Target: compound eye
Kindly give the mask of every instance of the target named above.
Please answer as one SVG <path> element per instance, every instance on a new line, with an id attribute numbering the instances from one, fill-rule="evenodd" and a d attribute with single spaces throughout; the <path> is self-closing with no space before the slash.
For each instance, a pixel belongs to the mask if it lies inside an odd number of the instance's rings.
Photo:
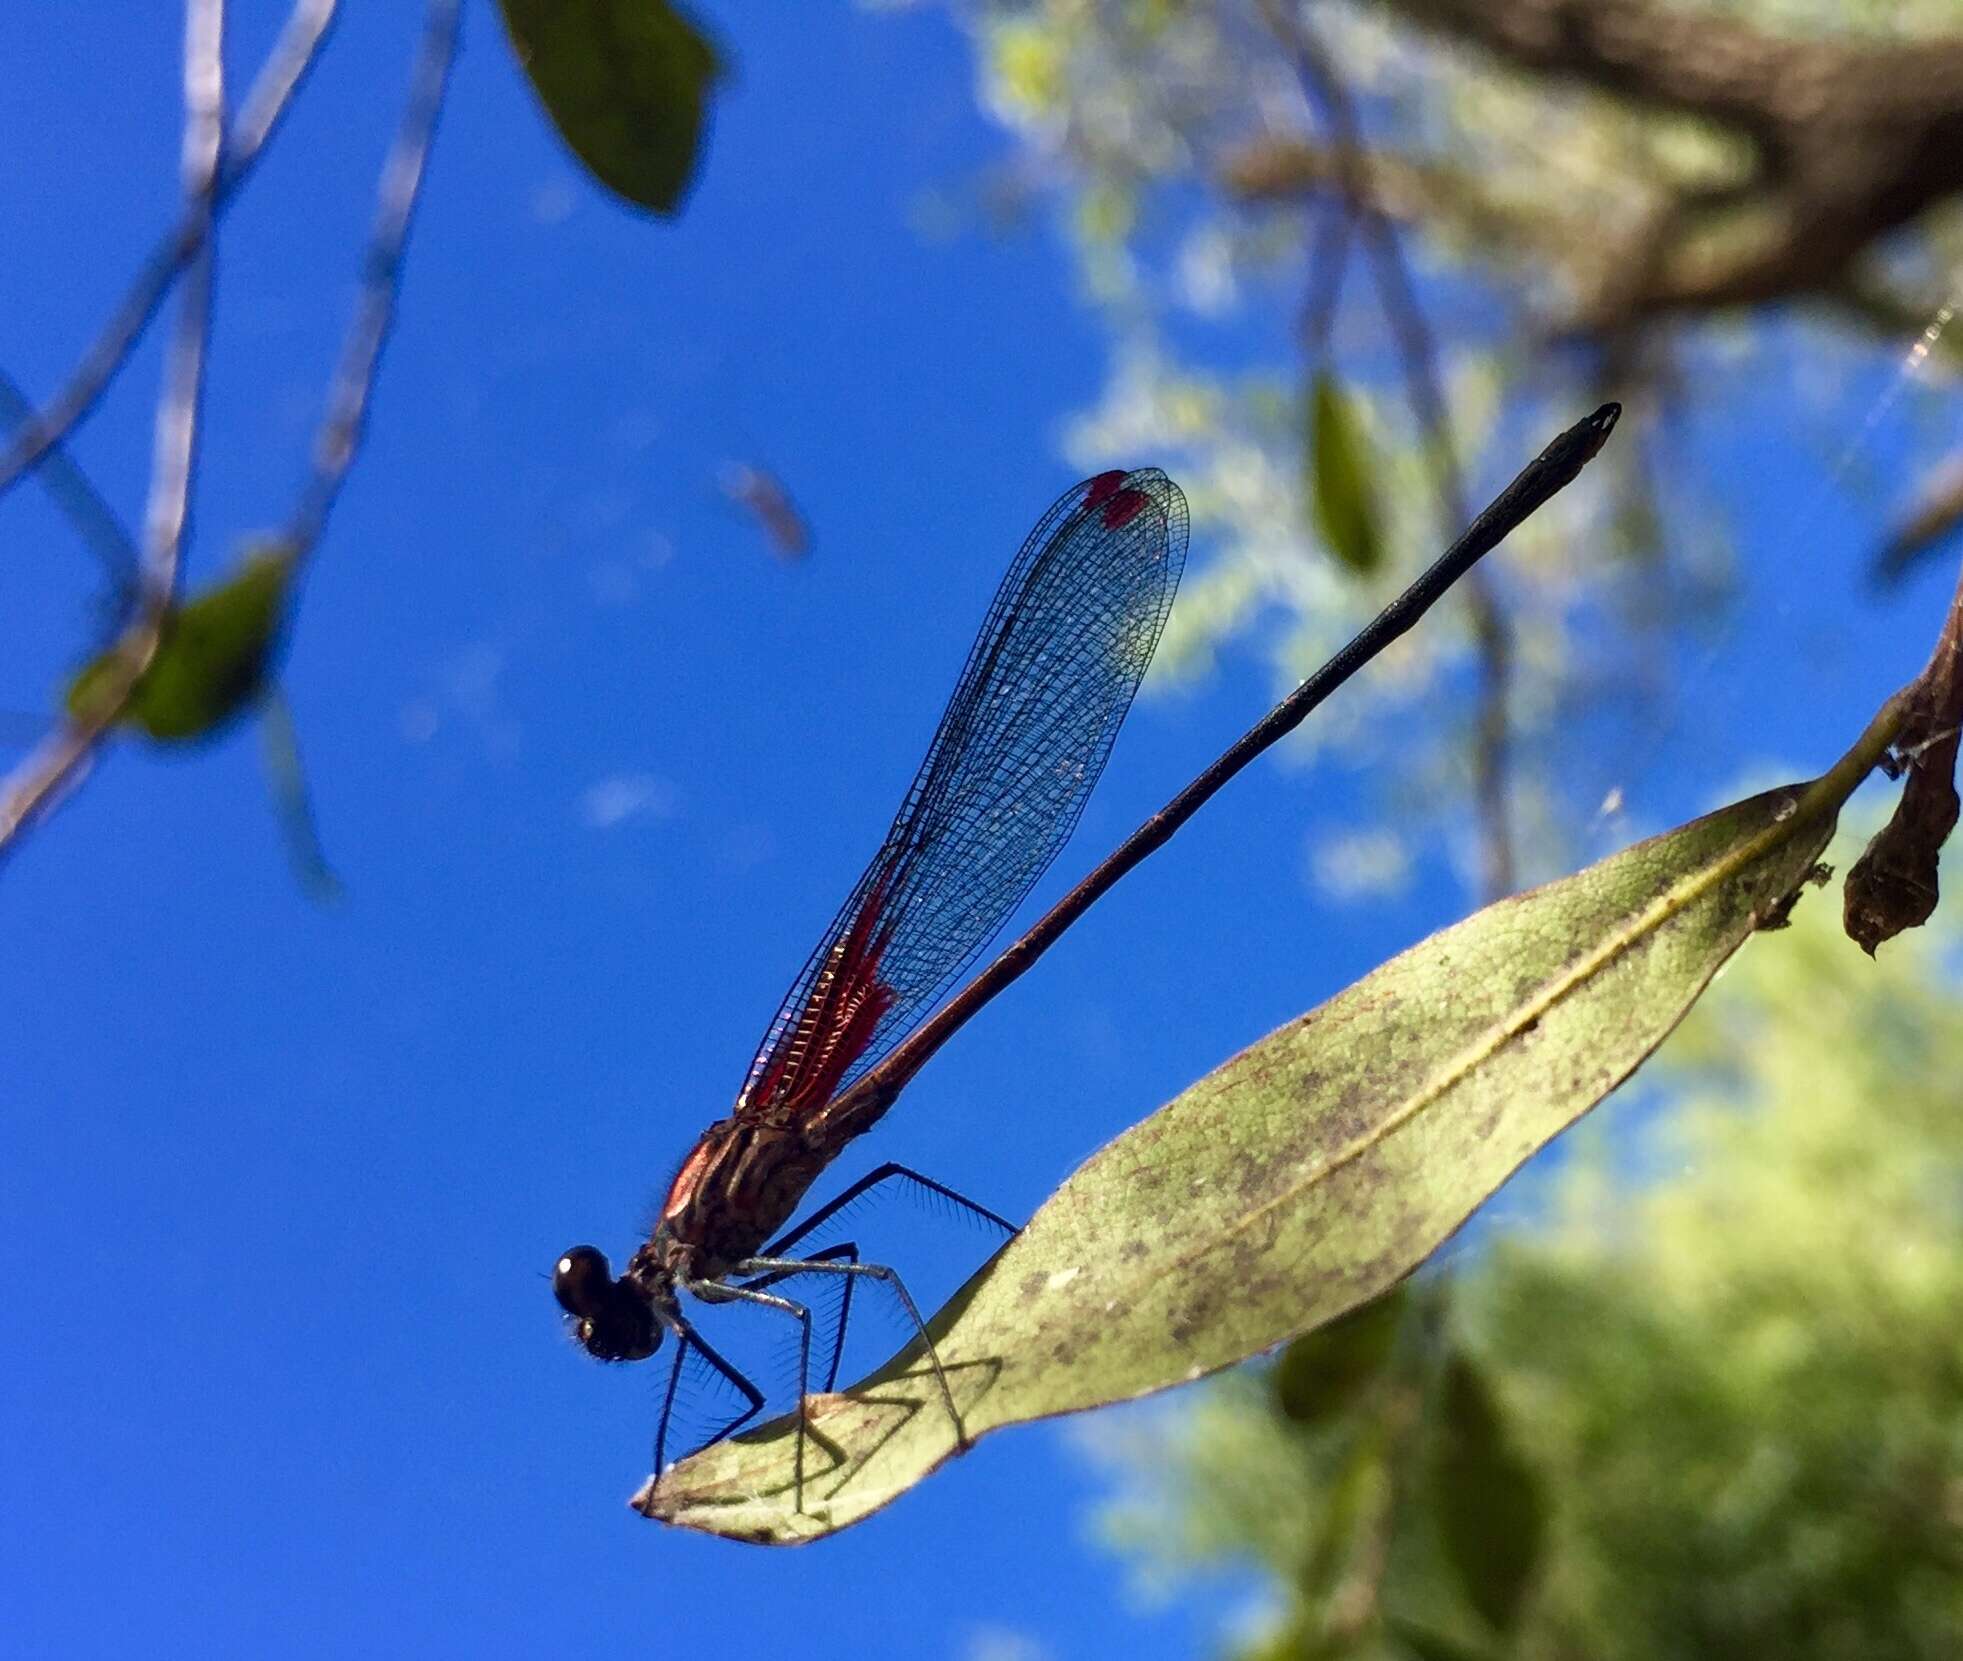
<path id="1" fill-rule="evenodd" d="M 561 1257 L 555 1267 L 553 1282 L 555 1298 L 567 1313 L 588 1323 L 606 1302 L 615 1285 L 606 1255 L 590 1245 L 581 1245 L 571 1249 Z"/>

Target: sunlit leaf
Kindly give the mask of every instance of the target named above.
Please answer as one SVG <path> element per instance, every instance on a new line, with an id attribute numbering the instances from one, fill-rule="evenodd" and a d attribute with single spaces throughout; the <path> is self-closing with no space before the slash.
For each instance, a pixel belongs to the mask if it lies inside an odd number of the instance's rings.
<path id="1" fill-rule="evenodd" d="M 1355 1437 L 1335 1478 L 1324 1493 L 1317 1496 L 1319 1514 L 1313 1546 L 1298 1573 L 1297 1583 L 1307 1607 L 1325 1613 L 1360 1555 L 1373 1576 L 1377 1573 L 1376 1552 L 1363 1543 L 1385 1526 L 1385 1514 L 1394 1496 L 1394 1482 L 1385 1426 L 1373 1422 Z"/>
<path id="2" fill-rule="evenodd" d="M 991 18 L 983 35 L 992 96 L 1003 105 L 1027 119 L 1039 119 L 1052 113 L 1068 89 L 1066 55 L 1053 30 L 1036 21 L 1010 17 Z"/>
<path id="3" fill-rule="evenodd" d="M 1108 246 L 1122 243 L 1134 228 L 1136 217 L 1136 201 L 1132 193 L 1116 181 L 1083 194 L 1077 203 L 1076 226 L 1079 237 L 1089 244 Z"/>
<path id="4" fill-rule="evenodd" d="M 1333 375 L 1323 370 L 1315 376 L 1308 406 L 1304 450 L 1304 483 L 1314 527 L 1341 565 L 1362 576 L 1375 572 L 1382 562 L 1381 536 L 1373 494 L 1372 465 L 1367 439 L 1353 404 Z"/>
<path id="5" fill-rule="evenodd" d="M 1538 1481 L 1513 1446 L 1484 1375 L 1464 1352 L 1454 1352 L 1443 1371 L 1431 1422 L 1430 1494 L 1446 1556 L 1471 1604 L 1497 1633 L 1508 1631 L 1514 1624 L 1538 1563 L 1545 1532 L 1544 1507 Z"/>
<path id="6" fill-rule="evenodd" d="M 119 720 L 160 741 L 177 742 L 207 737 L 241 714 L 261 693 L 286 615 L 293 565 L 290 549 L 270 543 L 251 550 L 237 571 L 222 583 L 183 603 L 168 617 L 156 655 L 133 689 Z M 91 661 L 71 681 L 63 702 L 71 715 L 84 718 L 115 677 L 114 648 Z"/>
<path id="7" fill-rule="evenodd" d="M 712 41 L 669 0 L 499 0 L 518 57 L 562 137 L 596 178 L 625 199 L 664 216 L 678 213 L 698 166 L 708 94 L 723 67 Z"/>
<path id="8" fill-rule="evenodd" d="M 1322 1423 L 1345 1412 L 1366 1387 L 1379 1377 L 1389 1359 L 1409 1300 L 1401 1287 L 1290 1343 L 1273 1373 L 1277 1401 L 1286 1417 L 1303 1424 Z"/>
<path id="9" fill-rule="evenodd" d="M 1386 1621 L 1398 1647 L 1393 1653 L 1407 1654 L 1415 1661 L 1495 1661 L 1492 1651 L 1412 1620 L 1392 1616 Z"/>
<path id="10" fill-rule="evenodd" d="M 1808 878 L 1844 797 L 1872 763 L 1863 754 L 1841 764 L 1815 788 L 1773 790 L 1636 846 L 1575 876 L 1499 903 L 1405 952 L 1312 1012 L 1259 1042 L 1093 1156 L 929 1324 L 971 1439 L 1002 1426 L 1126 1399 L 1201 1376 L 1344 1314 L 1391 1288 L 1453 1232 L 1522 1162 L 1628 1076 L 1675 1025 L 1726 959 Z M 800 1512 L 792 1499 L 793 1424 L 786 1418 L 682 1462 L 635 1496 L 648 1515 L 748 1540 L 786 1542 L 834 1531 L 886 1504 L 957 1450 L 917 1343 L 852 1391 L 811 1398 L 810 1462 Z"/>
<path id="11" fill-rule="evenodd" d="M 1299 1623 L 1292 1623 L 1237 1653 L 1241 1661 L 1306 1661 L 1316 1661 L 1317 1655 L 1313 1636 Z"/>

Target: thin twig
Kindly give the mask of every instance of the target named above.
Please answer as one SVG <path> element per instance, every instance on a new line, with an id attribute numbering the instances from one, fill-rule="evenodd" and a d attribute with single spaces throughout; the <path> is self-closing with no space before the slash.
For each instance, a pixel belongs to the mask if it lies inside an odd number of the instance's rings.
<path id="1" fill-rule="evenodd" d="M 40 483 L 94 553 L 125 605 L 140 562 L 136 540 L 112 504 L 59 442 L 47 451 L 34 473 Z M 0 413 L 11 423 L 30 419 L 35 413 L 33 404 L 13 376 L 0 367 Z"/>
<path id="2" fill-rule="evenodd" d="M 1335 181 L 1347 218 L 1354 220 L 1372 267 L 1380 307 L 1398 347 L 1408 399 L 1422 430 L 1440 498 L 1441 521 L 1447 528 L 1465 521 L 1465 488 L 1437 368 L 1437 346 L 1403 255 L 1397 231 L 1369 188 L 1359 124 L 1348 91 L 1306 18 L 1277 0 L 1258 0 L 1264 19 L 1292 60 L 1303 92 L 1327 129 L 1335 159 Z M 1481 890 L 1488 901 L 1515 887 L 1515 865 L 1508 809 L 1508 697 L 1512 674 L 1511 633 L 1486 572 L 1474 570 L 1465 585 L 1482 680 L 1474 749 L 1475 796 L 1482 843 Z M 1325 350 L 1328 325 L 1326 317 L 1311 350 Z M 1340 278 L 1320 280 L 1332 303 Z"/>
<path id="3" fill-rule="evenodd" d="M 224 113 L 223 46 L 225 0 L 186 0 L 182 171 L 187 223 L 197 224 L 196 249 L 187 271 L 179 323 L 169 348 L 154 426 L 152 477 L 133 618 L 116 650 L 105 682 L 92 692 L 87 709 L 65 721 L 11 775 L 0 798 L 0 851 L 4 851 L 29 822 L 60 796 L 124 709 L 160 646 L 176 590 L 195 462 L 210 315 L 213 257 L 212 235 L 223 153 Z"/>
<path id="4" fill-rule="evenodd" d="M 185 132 L 181 173 L 191 221 L 197 225 L 197 251 L 188 267 L 180 321 L 166 357 L 164 394 L 159 399 L 154 427 L 152 479 L 144 520 L 139 605 L 152 638 L 145 665 L 175 594 L 194 472 L 215 261 L 210 240 L 223 153 L 224 117 L 223 62 L 224 0 L 186 0 Z"/>
<path id="5" fill-rule="evenodd" d="M 55 399 L 18 429 L 0 457 L 0 495 L 10 489 L 91 411 L 156 313 L 177 274 L 203 247 L 217 213 L 247 177 L 317 56 L 339 0 L 297 0 L 277 43 L 249 92 L 238 121 L 225 144 L 207 211 L 196 202 L 188 203 L 179 220 L 151 252 L 123 300 Z"/>
<path id="6" fill-rule="evenodd" d="M 1340 194 L 1327 200 L 1315 226 L 1308 257 L 1308 282 L 1299 317 L 1298 335 L 1305 358 L 1314 365 L 1327 358 L 1347 266 L 1355 220 L 1348 201 Z"/>
<path id="7" fill-rule="evenodd" d="M 376 211 L 364 260 L 362 291 L 344 343 L 315 444 L 313 474 L 284 537 L 294 561 L 303 559 L 318 540 L 360 445 L 368 404 L 399 291 L 405 245 L 426 173 L 428 157 L 456 51 L 460 0 L 430 0 L 408 99 L 378 184 Z"/>
<path id="8" fill-rule="evenodd" d="M 102 686 L 86 717 L 66 723 L 21 765 L 0 798 L 0 853 L 30 820 L 56 801 L 124 708 L 158 648 L 174 594 L 195 450 L 197 397 L 208 318 L 211 224 L 229 174 L 224 165 L 221 124 L 199 126 L 200 145 L 193 146 L 187 121 L 186 153 L 207 169 L 201 180 L 204 223 L 195 226 L 197 202 L 185 217 L 195 249 L 186 284 L 186 325 L 174 343 L 170 361 L 170 395 L 160 404 L 156 458 L 137 617 L 119 647 L 112 678 Z M 316 447 L 314 470 L 284 538 L 296 563 L 314 546 L 359 446 L 367 403 L 393 312 L 404 248 L 456 45 L 460 0 L 431 0 L 407 105 L 378 186 L 378 209 L 366 256 L 363 289 L 329 396 Z M 277 116 L 277 100 L 240 126 L 261 143 Z M 222 0 L 190 0 L 194 17 L 222 12 Z"/>

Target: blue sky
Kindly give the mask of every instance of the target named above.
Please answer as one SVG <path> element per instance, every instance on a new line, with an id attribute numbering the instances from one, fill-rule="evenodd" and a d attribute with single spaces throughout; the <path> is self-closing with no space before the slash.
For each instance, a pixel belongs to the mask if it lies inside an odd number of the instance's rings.
<path id="1" fill-rule="evenodd" d="M 311 905 L 288 873 L 249 728 L 186 758 L 117 752 L 0 873 L 4 1330 L 0 1625 L 19 1654 L 539 1654 L 970 1655 L 980 1634 L 1017 1632 L 1054 1657 L 1190 1655 L 1219 1603 L 1142 1608 L 1088 1532 L 1098 1476 L 1056 1426 L 998 1435 L 869 1523 L 817 1548 L 774 1554 L 658 1529 L 624 1508 L 645 1470 L 657 1382 L 647 1369 L 601 1370 L 562 1339 L 545 1275 L 570 1243 L 629 1251 L 682 1152 L 726 1106 L 779 995 L 873 846 L 916 762 L 997 579 L 1030 522 L 1067 482 L 1060 424 L 1102 385 L 1107 344 L 1050 235 L 923 241 L 911 220 L 920 195 L 1002 157 L 1005 140 L 975 112 L 969 46 L 941 13 L 705 4 L 738 59 L 696 198 L 677 225 L 630 217 L 587 185 L 541 120 L 488 7 L 473 5 L 369 443 L 311 576 L 285 676 L 343 903 Z M 1021 1217 L 1096 1146 L 1244 1044 L 1464 908 L 1440 861 L 1393 902 L 1334 910 L 1304 882 L 1304 832 L 1340 823 L 1357 782 L 1265 765 L 1240 782 L 940 1056 L 831 1186 L 892 1157 Z M 290 501 L 353 283 L 356 247 L 414 39 L 413 7 L 353 7 L 277 146 L 226 224 L 192 575 L 206 580 Z M 0 362 L 38 395 L 55 386 L 172 211 L 177 122 L 175 9 L 81 1 L 2 11 Z M 1825 765 L 1923 654 L 1939 576 L 1875 608 L 1847 551 L 1872 531 L 1811 486 L 1820 462 L 1779 439 L 1779 396 L 1745 390 L 1701 416 L 1744 500 L 1810 503 L 1741 530 L 1743 621 L 1697 664 L 1682 767 L 1649 770 L 1651 823 L 1696 811 L 1749 764 Z M 1141 700 L 1075 842 L 1041 892 L 1052 896 L 1260 712 L 1270 686 L 1258 654 L 1229 655 L 1211 683 Z M 0 703 L 35 709 L 75 660 L 99 584 L 69 531 L 30 487 L 0 504 Z M 142 506 L 154 346 L 77 440 L 76 453 L 133 521 Z M 813 557 L 786 567 L 714 488 L 731 458 L 777 470 L 817 528 Z M 284 8 L 237 4 L 233 72 L 242 84 Z M 881 1254 L 907 1262 L 932 1223 L 894 1212 Z M 1862 440 L 1883 472 L 1900 441 L 1885 426 Z"/>

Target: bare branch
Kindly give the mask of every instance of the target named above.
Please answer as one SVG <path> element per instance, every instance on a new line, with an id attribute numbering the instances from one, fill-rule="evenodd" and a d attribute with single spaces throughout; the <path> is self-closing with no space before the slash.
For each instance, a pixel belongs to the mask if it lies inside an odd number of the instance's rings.
<path id="1" fill-rule="evenodd" d="M 378 185 L 376 211 L 364 264 L 363 289 L 344 344 L 315 444 L 314 474 L 285 537 L 295 560 L 303 559 L 318 539 L 354 459 L 363 433 L 367 406 L 399 292 L 403 256 L 456 49 L 460 0 L 430 0 L 407 103 Z"/>
<path id="2" fill-rule="evenodd" d="M 1694 191 L 1650 222 L 1650 244 L 1616 251 L 1596 294 L 1583 296 L 1574 327 L 1600 331 L 1652 316 L 1754 305 L 1802 294 L 1834 294 L 1870 246 L 1963 191 L 1963 38 L 1896 44 L 1788 38 L 1656 0 L 1385 0 L 1386 6 L 1413 22 L 1483 47 L 1524 70 L 1566 77 L 1637 104 L 1706 117 L 1749 139 L 1758 155 L 1753 175 L 1710 196 Z"/>
<path id="3" fill-rule="evenodd" d="M 1953 118 L 1963 106 L 1963 42 L 1938 40 L 1901 44 L 1791 38 L 1762 31 L 1711 12 L 1653 0 L 1380 0 L 1385 8 L 1427 28 L 1473 43 L 1526 70 L 1570 77 L 1632 101 L 1718 119 L 1778 143 L 1793 130 L 1859 113 L 1862 122 L 1916 127 Z"/>
<path id="4" fill-rule="evenodd" d="M 117 511 L 63 447 L 57 444 L 46 453 L 41 464 L 34 470 L 35 476 L 96 556 L 117 595 L 127 597 L 140 563 L 137 542 Z M 0 412 L 11 422 L 25 421 L 34 415 L 33 404 L 11 374 L 0 368 Z"/>
<path id="5" fill-rule="evenodd" d="M 1871 575 L 1880 583 L 1897 582 L 1912 564 L 1963 526 L 1963 451 L 1957 451 L 1936 468 L 1926 482 L 1921 499 L 1912 513 L 1899 525 L 1875 557 Z"/>
<path id="6" fill-rule="evenodd" d="M 227 180 L 237 176 L 224 165 L 222 91 L 217 44 L 224 0 L 191 0 L 187 17 L 186 172 L 190 203 L 184 222 L 190 248 L 184 318 L 168 357 L 166 394 L 160 402 L 138 612 L 117 650 L 113 674 L 86 712 L 64 724 L 17 770 L 0 799 L 0 851 L 66 791 L 105 733 L 120 716 L 159 647 L 174 599 L 195 459 L 204 344 L 208 332 L 213 221 Z M 291 557 L 298 561 L 314 546 L 359 446 L 367 404 L 394 309 L 404 250 L 456 46 L 460 0 L 431 0 L 403 121 L 383 167 L 361 296 L 329 394 L 317 443 L 313 473 L 286 535 Z M 269 96 L 239 124 L 247 136 L 262 144 L 284 100 Z M 287 51 L 289 87 L 304 55 Z"/>
<path id="7" fill-rule="evenodd" d="M 186 0 L 185 130 L 181 168 L 189 216 L 198 227 L 197 250 L 190 263 L 179 324 L 166 357 L 164 388 L 154 422 L 152 481 L 145 516 L 139 605 L 152 638 L 143 658 L 147 664 L 175 593 L 194 469 L 214 270 L 211 235 L 220 170 L 224 123 L 223 64 L 224 0 Z"/>
<path id="8" fill-rule="evenodd" d="M 149 256 L 124 299 L 75 369 L 69 382 L 46 408 L 20 426 L 0 458 L 0 495 L 10 489 L 92 410 L 155 314 L 177 274 L 203 247 L 215 214 L 245 180 L 314 62 L 338 7 L 338 0 L 297 0 L 278 41 L 248 95 L 239 120 L 224 148 L 212 202 L 213 215 L 191 204 Z"/>
<path id="9" fill-rule="evenodd" d="M 85 711 L 74 713 L 25 759 L 0 792 L 0 852 L 60 795 L 122 712 L 160 646 L 176 590 L 196 452 L 210 314 L 213 257 L 212 230 L 221 173 L 224 123 L 223 41 L 225 0 L 187 0 L 185 37 L 183 177 L 187 224 L 196 226 L 195 248 L 184 287 L 180 320 L 169 350 L 155 421 L 152 474 L 134 616 L 116 650 L 111 673 Z"/>
<path id="10" fill-rule="evenodd" d="M 1564 252 L 1577 234 L 1556 218 L 1554 204 L 1539 204 L 1532 218 L 1486 199 L 1478 176 L 1436 161 L 1387 154 L 1379 150 L 1362 154 L 1357 161 L 1362 192 L 1380 213 L 1397 223 L 1450 232 L 1477 246 L 1525 254 Z M 1289 201 L 1337 189 L 1340 163 L 1335 148 L 1294 137 L 1264 136 L 1228 151 L 1218 165 L 1217 178 L 1227 196 L 1245 202 Z"/>

